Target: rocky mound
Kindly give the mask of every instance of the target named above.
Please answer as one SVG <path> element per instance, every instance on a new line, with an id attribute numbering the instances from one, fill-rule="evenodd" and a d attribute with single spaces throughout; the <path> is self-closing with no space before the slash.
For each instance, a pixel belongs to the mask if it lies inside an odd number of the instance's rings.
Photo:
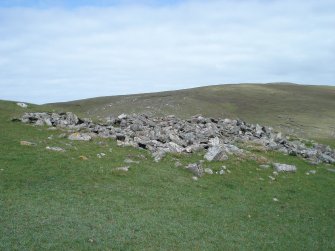
<path id="1" fill-rule="evenodd" d="M 216 160 L 225 160 L 231 155 L 241 155 L 245 154 L 245 150 L 240 149 L 237 145 L 245 143 L 250 143 L 261 146 L 266 150 L 272 150 L 279 151 L 284 153 L 303 157 L 314 163 L 335 163 L 335 151 L 328 146 L 321 145 L 315 143 L 308 147 L 300 140 L 290 141 L 279 132 L 275 132 L 272 128 L 258 125 L 249 124 L 243 121 L 239 120 L 208 118 L 200 116 L 194 116 L 187 120 L 180 119 L 172 115 L 164 117 L 153 117 L 143 114 L 136 114 L 130 115 L 122 114 L 117 117 L 108 117 L 104 123 L 94 123 L 89 119 L 81 119 L 71 112 L 63 113 L 25 113 L 19 120 L 25 123 L 37 125 L 46 125 L 50 127 L 59 127 L 69 129 L 72 133 L 68 138 L 74 140 L 89 140 L 93 137 L 111 138 L 116 139 L 119 145 L 130 146 L 146 149 L 152 152 L 154 158 L 157 162 L 168 153 L 189 153 L 206 150 L 205 158 L 209 161 Z"/>

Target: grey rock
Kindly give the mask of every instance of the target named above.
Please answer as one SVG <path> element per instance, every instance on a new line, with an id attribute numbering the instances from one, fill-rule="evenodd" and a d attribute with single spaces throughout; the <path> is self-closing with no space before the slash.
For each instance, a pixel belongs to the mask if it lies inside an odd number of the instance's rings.
<path id="1" fill-rule="evenodd" d="M 204 158 L 209 161 L 218 161 L 227 160 L 228 158 L 228 157 L 222 148 L 223 147 L 218 146 L 214 146 L 209 148 L 207 153 L 205 154 Z"/>
<path id="2" fill-rule="evenodd" d="M 22 108 L 26 108 L 29 106 L 25 103 L 20 102 L 16 103 L 16 104 Z"/>
<path id="3" fill-rule="evenodd" d="M 47 146 L 46 149 L 49 150 L 59 152 L 65 152 L 65 150 L 63 148 L 59 147 L 53 147 Z"/>
<path id="4" fill-rule="evenodd" d="M 214 173 L 212 169 L 210 168 L 205 168 L 204 171 L 207 175 L 208 174 L 212 175 Z"/>
<path id="5" fill-rule="evenodd" d="M 297 169 L 296 166 L 292 165 L 277 163 L 273 163 L 274 167 L 277 172 L 296 172 Z"/>
<path id="6" fill-rule="evenodd" d="M 263 165 L 259 165 L 259 167 L 263 169 L 267 169 L 270 168 L 270 165 L 264 164 Z"/>
<path id="7" fill-rule="evenodd" d="M 204 172 L 204 170 L 201 164 L 193 163 L 194 164 L 190 164 L 186 166 L 186 170 L 187 169 L 192 172 L 192 173 L 198 177 L 199 177 L 203 176 Z"/>
<path id="8" fill-rule="evenodd" d="M 92 138 L 89 134 L 83 133 L 73 133 L 69 135 L 68 138 L 69 140 L 84 141 L 88 141 L 92 140 Z"/>

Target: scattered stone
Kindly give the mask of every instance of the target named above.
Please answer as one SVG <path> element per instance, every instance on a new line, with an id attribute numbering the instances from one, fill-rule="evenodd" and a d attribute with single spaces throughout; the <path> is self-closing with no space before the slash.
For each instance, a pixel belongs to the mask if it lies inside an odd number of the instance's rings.
<path id="1" fill-rule="evenodd" d="M 115 168 L 115 170 L 120 171 L 125 171 L 125 172 L 129 171 L 129 166 L 124 166 L 126 167 L 119 167 Z"/>
<path id="2" fill-rule="evenodd" d="M 195 181 L 199 180 L 198 179 L 198 177 L 196 176 L 192 176 L 192 179 Z"/>
<path id="3" fill-rule="evenodd" d="M 275 202 L 276 202 L 280 201 L 276 198 L 273 198 L 274 203 Z"/>
<path id="4" fill-rule="evenodd" d="M 212 175 L 213 174 L 213 170 L 210 168 L 205 168 L 204 171 L 207 175 L 208 174 Z"/>
<path id="5" fill-rule="evenodd" d="M 210 148 L 209 148 L 208 152 L 205 154 L 204 158 L 209 161 L 214 161 L 212 160 L 221 161 L 226 160 L 229 158 L 220 146 L 214 146 Z"/>
<path id="6" fill-rule="evenodd" d="M 190 164 L 186 166 L 186 170 L 187 169 L 197 176 L 199 177 L 203 176 L 204 171 L 201 165 L 202 164 L 192 163 L 194 164 Z"/>
<path id="7" fill-rule="evenodd" d="M 316 170 L 309 170 L 308 173 L 311 174 L 316 174 Z"/>
<path id="8" fill-rule="evenodd" d="M 83 155 L 79 156 L 79 159 L 84 160 L 88 160 L 88 157 L 87 157 Z"/>
<path id="9" fill-rule="evenodd" d="M 182 163 L 178 161 L 175 162 L 175 167 L 181 167 L 182 165 Z"/>
<path id="10" fill-rule="evenodd" d="M 293 141 L 289 140 L 279 132 L 276 132 L 271 128 L 260 125 L 253 125 L 240 120 L 209 118 L 198 115 L 194 116 L 187 120 L 183 120 L 174 116 L 156 117 L 150 116 L 146 114 L 136 114 L 130 115 L 122 114 L 117 117 L 108 117 L 105 122 L 93 123 L 91 119 L 79 118 L 71 112 L 61 113 L 35 112 L 37 113 L 26 113 L 19 119 L 24 123 L 43 126 L 46 125 L 53 129 L 59 127 L 78 133 L 68 136 L 74 140 L 90 140 L 90 137 L 112 138 L 117 140 L 117 144 L 121 146 L 129 146 L 146 149 L 152 153 L 155 161 L 159 161 L 168 153 L 192 153 L 205 151 L 205 159 L 209 161 L 219 161 L 226 160 L 231 154 L 240 158 L 252 158 L 259 164 L 265 165 L 270 162 L 262 156 L 253 155 L 237 147 L 236 144 L 241 143 L 252 146 L 257 145 L 265 151 L 270 150 L 278 151 L 287 154 L 299 156 L 317 164 L 322 163 L 326 163 L 330 164 L 335 163 L 335 151 L 329 147 L 315 143 L 311 146 L 307 147 L 302 140 L 298 139 Z"/>
<path id="11" fill-rule="evenodd" d="M 98 158 L 102 158 L 103 157 L 107 155 L 104 153 L 98 153 L 97 156 Z"/>
<path id="12" fill-rule="evenodd" d="M 16 103 L 16 104 L 22 108 L 26 108 L 29 106 L 25 103 L 20 102 Z"/>
<path id="13" fill-rule="evenodd" d="M 89 141 L 93 138 L 88 134 L 84 133 L 73 133 L 69 135 L 68 138 L 70 140 L 85 141 Z"/>
<path id="14" fill-rule="evenodd" d="M 335 169 L 331 168 L 327 168 L 328 171 L 335 173 Z"/>
<path id="15" fill-rule="evenodd" d="M 123 161 L 128 164 L 135 163 L 133 164 L 138 164 L 141 162 L 139 161 L 135 161 L 131 159 L 128 158 Z"/>
<path id="16" fill-rule="evenodd" d="M 53 147 L 47 146 L 46 149 L 49 150 L 59 152 L 65 152 L 65 150 L 63 148 L 59 147 Z"/>
<path id="17" fill-rule="evenodd" d="M 20 145 L 30 146 L 37 145 L 35 143 L 27 141 L 20 141 Z"/>
<path id="18" fill-rule="evenodd" d="M 274 170 L 273 175 L 278 176 L 279 174 L 276 170 L 275 172 Z"/>
<path id="19" fill-rule="evenodd" d="M 296 172 L 297 169 L 296 166 L 292 165 L 285 164 L 275 163 L 273 164 L 276 171 L 279 172 Z"/>
<path id="20" fill-rule="evenodd" d="M 220 170 L 219 173 L 221 175 L 225 174 L 225 170 Z"/>
<path id="21" fill-rule="evenodd" d="M 270 165 L 266 164 L 262 164 L 264 165 L 259 165 L 259 167 L 263 169 L 267 169 L 270 168 Z"/>
<path id="22" fill-rule="evenodd" d="M 267 176 L 273 181 L 277 180 L 272 176 Z"/>

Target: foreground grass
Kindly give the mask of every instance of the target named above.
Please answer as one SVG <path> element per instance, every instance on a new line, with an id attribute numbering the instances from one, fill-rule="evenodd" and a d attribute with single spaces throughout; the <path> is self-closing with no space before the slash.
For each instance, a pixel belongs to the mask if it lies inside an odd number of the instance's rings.
<path id="1" fill-rule="evenodd" d="M 218 169 L 224 164 L 232 172 L 221 176 L 217 175 L 206 176 L 196 181 L 191 180 L 192 175 L 183 168 L 177 168 L 173 165 L 177 159 L 184 164 L 192 163 L 202 158 L 198 155 L 186 156 L 170 156 L 159 163 L 154 163 L 146 151 L 117 147 L 113 141 L 100 139 L 90 142 L 72 142 L 58 136 L 62 131 L 49 131 L 45 128 L 33 127 L 9 121 L 9 115 L 20 111 L 14 104 L 2 102 L 0 112 L 0 170 L 0 250 L 335 250 L 335 203 L 334 199 L 335 183 L 335 174 L 325 170 L 335 166 L 323 166 L 313 167 L 300 159 L 271 152 L 262 154 L 270 160 L 297 165 L 299 171 L 295 174 L 281 174 L 272 182 L 268 177 L 273 171 L 259 169 L 257 162 L 232 159 L 223 163 L 206 163 L 206 166 Z M 141 162 L 137 164 L 132 164 L 129 172 L 115 171 L 115 167 L 128 165 L 123 162 L 127 157 Z M 50 152 L 45 149 L 46 146 L 60 146 L 66 149 L 64 153 Z M 37 146 L 20 146 L 20 139 L 35 142 Z M 316 174 L 307 176 L 305 172 L 312 169 L 318 170 Z M 102 152 L 107 154 L 101 160 L 95 155 Z M 80 155 L 88 156 L 88 160 L 79 159 Z M 53 140 L 48 139 L 53 134 Z"/>

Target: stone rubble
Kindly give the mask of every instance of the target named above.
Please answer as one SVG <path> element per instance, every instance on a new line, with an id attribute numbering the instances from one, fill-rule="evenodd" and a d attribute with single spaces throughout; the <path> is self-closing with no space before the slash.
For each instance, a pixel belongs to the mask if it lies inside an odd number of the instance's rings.
<path id="1" fill-rule="evenodd" d="M 149 150 L 156 161 L 160 161 L 167 153 L 191 153 L 201 151 L 205 151 L 205 159 L 209 161 L 226 160 L 232 155 L 243 156 L 248 152 L 239 148 L 237 144 L 250 143 L 263 147 L 266 150 L 273 150 L 282 152 L 287 154 L 300 156 L 307 159 L 313 163 L 324 163 L 335 164 L 335 151 L 328 146 L 318 144 L 314 144 L 310 147 L 306 146 L 301 140 L 290 141 L 280 133 L 275 131 L 271 128 L 258 125 L 249 124 L 241 120 L 207 118 L 202 116 L 194 116 L 187 120 L 180 119 L 172 115 L 163 117 L 152 117 L 145 114 L 134 114 L 132 115 L 122 114 L 116 117 L 112 116 L 108 117 L 103 123 L 94 123 L 89 119 L 78 118 L 75 114 L 70 112 L 62 113 L 52 113 L 41 112 L 37 113 L 26 113 L 19 119 L 24 123 L 42 126 L 66 128 L 79 137 L 68 136 L 71 139 L 88 140 L 94 136 L 105 138 L 111 138 L 117 140 L 117 144 L 121 146 L 131 146 Z"/>

